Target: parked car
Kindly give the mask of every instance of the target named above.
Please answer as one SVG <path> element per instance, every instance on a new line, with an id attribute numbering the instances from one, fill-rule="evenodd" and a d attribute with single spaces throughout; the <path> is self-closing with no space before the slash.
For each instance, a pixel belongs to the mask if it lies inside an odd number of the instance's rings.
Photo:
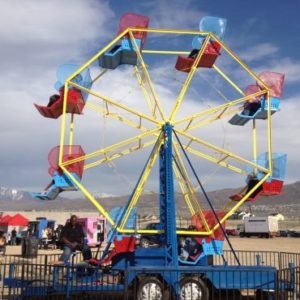
<path id="1" fill-rule="evenodd" d="M 290 231 L 289 233 L 290 237 L 300 237 L 300 232 L 298 231 Z"/>
<path id="2" fill-rule="evenodd" d="M 287 230 L 280 230 L 279 232 L 279 236 L 282 237 L 288 237 L 289 235 L 289 231 Z"/>
<path id="3" fill-rule="evenodd" d="M 238 236 L 239 235 L 239 231 L 236 229 L 226 229 L 226 234 L 229 236 Z"/>

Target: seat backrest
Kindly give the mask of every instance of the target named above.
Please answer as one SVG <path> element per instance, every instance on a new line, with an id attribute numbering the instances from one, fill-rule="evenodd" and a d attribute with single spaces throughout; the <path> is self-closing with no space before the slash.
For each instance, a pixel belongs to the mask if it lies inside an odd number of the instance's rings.
<path id="1" fill-rule="evenodd" d="M 73 159 L 73 158 L 77 158 L 85 155 L 85 153 L 80 145 L 73 145 L 72 144 L 71 149 L 69 145 L 64 145 L 63 154 L 63 161 L 67 161 Z M 49 165 L 50 165 L 49 169 L 49 173 L 52 177 L 54 173 L 54 172 L 59 170 L 58 161 L 59 156 L 60 146 L 55 146 L 57 147 L 52 148 L 49 153 L 48 156 Z M 80 161 L 75 163 L 71 164 L 66 167 L 70 172 L 74 172 L 75 173 L 81 178 L 83 173 L 84 161 Z"/>
<path id="2" fill-rule="evenodd" d="M 221 40 L 223 40 L 225 34 L 227 22 L 227 19 L 217 17 L 209 16 L 204 16 L 200 21 L 199 26 L 199 30 L 203 32 L 211 32 L 215 35 Z"/>
<path id="3" fill-rule="evenodd" d="M 220 40 L 223 40 L 225 33 L 227 22 L 227 20 L 223 18 L 208 16 L 204 16 L 200 21 L 199 26 L 199 30 L 203 32 L 211 32 L 217 36 Z M 192 43 L 192 49 L 200 49 L 206 37 L 205 35 L 198 35 L 193 38 Z M 221 46 L 219 46 L 218 51 L 220 50 Z M 213 39 L 210 40 L 213 41 Z"/>
<path id="4" fill-rule="evenodd" d="M 210 228 L 214 227 L 218 222 L 214 214 L 211 210 L 206 210 L 202 212 L 207 223 Z M 203 224 L 201 219 L 198 214 L 197 212 L 192 218 L 192 224 L 198 231 L 202 231 L 205 230 L 204 224 Z M 217 239 L 223 240 L 224 238 L 222 230 L 219 227 L 214 233 L 215 238 L 218 237 Z M 219 220 L 223 218 L 226 213 L 223 211 L 216 211 L 216 213 L 218 217 Z M 223 224 L 223 227 L 225 227 L 225 224 Z"/>
<path id="5" fill-rule="evenodd" d="M 149 24 L 149 18 L 146 16 L 136 14 L 132 13 L 127 13 L 123 15 L 122 15 L 120 19 L 119 29 L 118 34 L 120 34 L 125 30 L 130 27 L 135 28 L 147 28 Z M 143 46 L 145 42 L 147 34 L 147 32 L 133 32 L 133 36 L 137 39 L 141 39 L 141 44 L 143 48 Z M 126 37 L 129 38 L 129 36 Z"/>
<path id="6" fill-rule="evenodd" d="M 284 181 L 286 172 L 287 156 L 287 154 L 283 153 L 272 153 L 272 165 L 273 167 L 272 174 L 268 179 L 267 181 L 270 182 L 272 178 L 273 179 Z M 259 155 L 256 161 L 257 164 L 267 169 L 269 168 L 269 157 L 268 152 L 266 152 Z M 251 166 L 247 166 L 245 170 L 249 173 L 254 173 L 255 171 L 253 167 Z M 257 178 L 260 180 L 261 179 L 265 176 L 265 173 L 261 171 L 260 170 L 257 174 Z"/>
<path id="7" fill-rule="evenodd" d="M 262 71 L 258 76 L 270 89 L 270 95 L 277 98 L 281 98 L 282 97 L 284 82 L 285 75 L 284 74 L 270 71 Z M 264 87 L 258 82 L 257 81 L 258 86 L 263 89 Z"/>
<path id="8" fill-rule="evenodd" d="M 55 89 L 59 91 L 60 91 L 63 86 L 64 86 L 65 82 L 73 73 L 77 71 L 80 67 L 79 65 L 69 64 L 63 64 L 59 66 L 58 65 L 57 74 L 57 81 L 55 84 Z M 89 68 L 86 68 L 76 76 L 75 77 L 72 81 L 73 82 L 88 89 L 90 89 L 92 85 L 92 79 L 90 73 Z M 82 97 L 83 95 L 84 100 L 87 100 L 88 94 L 84 92 L 82 92 Z"/>
<path id="9" fill-rule="evenodd" d="M 257 93 L 257 92 L 261 91 L 260 87 L 256 85 L 248 85 L 245 90 L 244 92 L 245 96 L 246 96 Z M 261 98 L 261 96 L 257 96 L 247 100 L 247 102 L 259 102 Z"/>

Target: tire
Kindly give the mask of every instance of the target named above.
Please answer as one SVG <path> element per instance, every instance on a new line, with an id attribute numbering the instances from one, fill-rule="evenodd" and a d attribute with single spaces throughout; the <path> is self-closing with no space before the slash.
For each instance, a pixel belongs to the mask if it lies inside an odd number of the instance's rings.
<path id="1" fill-rule="evenodd" d="M 138 284 L 138 289 L 136 297 L 137 300 L 163 300 L 164 298 L 164 287 L 162 283 L 158 278 L 154 277 L 143 277 Z"/>
<path id="2" fill-rule="evenodd" d="M 270 299 L 281 300 L 286 300 L 288 297 L 285 293 L 284 291 L 279 291 L 278 290 L 277 295 L 275 291 L 269 291 L 257 290 L 256 293 L 256 300 L 266 300 Z"/>
<path id="3" fill-rule="evenodd" d="M 180 300 L 208 300 L 209 298 L 209 292 L 208 288 L 204 282 L 199 278 L 188 277 L 184 277 L 180 282 Z"/>
<path id="4" fill-rule="evenodd" d="M 146 238 L 141 238 L 140 243 L 140 247 L 145 248 L 149 248 L 150 246 L 150 241 Z"/>

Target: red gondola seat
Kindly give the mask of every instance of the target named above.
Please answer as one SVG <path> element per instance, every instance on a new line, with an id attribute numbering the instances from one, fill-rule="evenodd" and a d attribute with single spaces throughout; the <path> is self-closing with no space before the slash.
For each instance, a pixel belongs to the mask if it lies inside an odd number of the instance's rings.
<path id="1" fill-rule="evenodd" d="M 264 182 L 262 191 L 261 191 L 260 195 L 263 196 L 268 196 L 279 195 L 282 193 L 283 183 L 285 183 L 281 180 L 272 179 L 270 182 Z"/>
<path id="2" fill-rule="evenodd" d="M 254 202 L 258 197 L 263 196 L 272 196 L 282 194 L 283 182 L 284 181 L 273 179 L 269 182 L 265 182 L 255 191 L 250 195 L 246 201 L 247 202 Z M 231 201 L 240 201 L 249 190 L 250 192 L 250 186 L 249 184 L 247 192 L 244 194 L 240 193 L 230 196 Z M 252 189 L 253 185 L 251 188 Z"/>
<path id="3" fill-rule="evenodd" d="M 218 222 L 214 214 L 211 210 L 204 210 L 203 213 L 205 219 L 209 227 L 209 228 L 213 228 Z M 196 213 L 192 218 L 192 225 L 199 231 L 205 231 L 205 228 L 200 217 L 198 213 Z M 212 238 L 216 240 L 220 240 L 223 241 L 224 239 L 224 235 L 222 230 L 220 227 L 214 231 L 213 236 L 208 237 L 206 238 L 206 242 L 210 242 Z M 226 212 L 222 211 L 217 211 L 216 214 L 219 220 L 221 220 L 226 214 Z M 202 242 L 203 236 L 196 236 L 195 238 L 200 245 Z M 224 229 L 225 227 L 225 222 L 223 225 Z"/>
<path id="4" fill-rule="evenodd" d="M 198 67 L 212 68 L 216 60 L 220 54 L 221 47 L 219 43 L 215 41 L 207 45 L 203 54 L 197 66 Z M 185 72 L 190 72 L 192 66 L 195 60 L 196 59 L 182 56 L 178 56 L 177 61 L 175 67 L 177 70 Z"/>
<path id="5" fill-rule="evenodd" d="M 120 239 L 119 240 L 116 236 L 114 239 L 114 249 L 110 252 L 106 258 L 102 260 L 102 261 L 96 258 L 93 258 L 89 260 L 89 264 L 97 266 L 97 265 L 101 264 L 101 266 L 105 266 L 111 264 L 114 257 L 121 253 L 126 253 L 133 252 L 135 251 L 136 239 L 134 236 L 124 236 Z"/>
<path id="6" fill-rule="evenodd" d="M 47 118 L 57 119 L 58 117 L 62 115 L 63 107 L 64 93 L 64 89 L 63 87 L 60 91 L 60 96 L 58 100 L 49 107 L 36 104 L 34 104 L 37 109 L 40 113 L 43 116 Z M 67 113 L 78 114 L 82 114 L 82 113 L 85 103 L 83 98 L 81 92 L 75 89 L 71 89 L 68 91 L 67 102 L 67 106 L 66 111 Z"/>
<path id="7" fill-rule="evenodd" d="M 63 110 L 64 96 L 64 86 L 67 79 L 75 72 L 79 69 L 80 65 L 67 64 L 63 64 L 58 67 L 56 76 L 57 80 L 55 84 L 55 88 L 59 93 L 59 95 L 55 95 L 51 97 L 48 106 L 44 106 L 35 104 L 34 105 L 43 117 L 57 119 L 61 115 Z M 79 90 L 75 88 L 71 85 L 69 85 L 67 96 L 67 103 L 66 112 L 73 114 L 81 114 L 83 110 L 84 106 L 89 94 L 87 92 Z M 89 68 L 86 68 L 77 75 L 70 81 L 87 89 L 91 88 L 93 82 L 90 73 Z M 51 99 L 56 97 L 55 96 L 59 99 Z"/>
<path id="8" fill-rule="evenodd" d="M 223 40 L 226 30 L 227 20 L 223 18 L 216 17 L 210 16 L 205 16 L 200 20 L 199 27 L 200 32 L 211 32 L 221 40 Z M 175 68 L 180 71 L 186 72 L 190 72 L 192 66 L 195 60 L 194 53 L 196 54 L 201 48 L 205 39 L 206 35 L 199 34 L 199 36 L 195 36 L 192 42 L 192 51 L 188 57 L 178 56 Z M 210 38 L 209 42 L 205 49 L 203 54 L 197 66 L 197 67 L 212 68 L 216 60 L 220 54 L 221 49 L 221 45 L 214 39 Z"/>

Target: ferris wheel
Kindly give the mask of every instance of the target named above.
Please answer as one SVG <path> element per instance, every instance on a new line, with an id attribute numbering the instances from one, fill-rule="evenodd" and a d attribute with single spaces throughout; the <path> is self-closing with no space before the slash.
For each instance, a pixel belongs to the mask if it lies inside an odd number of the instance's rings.
<path id="1" fill-rule="evenodd" d="M 257 75 L 223 42 L 227 23 L 226 19 L 214 17 L 203 17 L 197 31 L 188 30 L 154 29 L 148 28 L 149 21 L 147 17 L 130 13 L 122 16 L 117 36 L 87 62 L 81 66 L 69 64 L 61 65 L 58 69 L 55 87 L 59 93 L 48 106 L 34 105 L 44 117 L 55 119 L 61 117 L 61 128 L 60 145 L 52 149 L 49 154 L 49 170 L 52 180 L 43 193 L 34 193 L 33 196 L 43 200 L 53 200 L 63 191 L 80 190 L 116 230 L 120 234 L 158 234 L 172 230 L 177 234 L 211 237 L 222 240 L 221 226 L 244 202 L 257 200 L 261 196 L 268 196 L 281 194 L 285 173 L 286 155 L 272 152 L 272 115 L 279 110 L 285 75 L 275 72 L 265 71 Z M 113 163 L 120 158 L 132 157 L 147 149 L 150 151 L 138 180 L 119 218 L 113 218 L 100 202 L 86 186 L 84 178 L 88 172 Z M 245 188 L 228 199 L 224 199 L 224 206 L 221 210 L 215 211 L 194 165 L 196 158 L 198 166 L 207 162 L 218 169 L 226 169 L 228 173 L 246 179 Z M 138 229 L 128 225 L 131 215 L 139 200 L 152 170 L 158 165 L 160 228 L 150 229 Z M 84 144 L 74 144 L 77 128 L 76 123 L 92 115 L 96 117 L 88 124 L 93 125 L 103 117 L 114 120 L 120 129 L 119 140 L 107 146 L 98 146 L 96 140 L 93 151 L 87 151 Z M 209 140 L 210 136 L 205 134 L 205 129 L 219 122 L 227 124 L 227 132 L 243 132 L 252 149 L 246 154 L 242 150 L 244 141 L 240 142 L 240 147 L 230 150 L 224 146 Z M 164 107 L 165 101 L 159 95 L 156 85 L 159 79 L 153 79 L 148 66 L 153 65 L 153 72 L 159 78 L 163 76 L 154 70 L 161 68 L 161 57 L 166 58 L 176 76 L 170 83 L 177 86 L 178 93 L 173 103 L 168 102 L 169 113 Z M 208 76 L 204 84 L 213 87 L 222 103 L 210 98 L 211 93 L 206 96 L 207 108 L 196 104 L 190 99 L 201 95 L 191 93 L 197 88 L 203 72 L 207 71 L 220 77 L 216 81 Z M 188 211 L 191 216 L 192 227 L 186 230 L 176 229 L 176 215 L 175 182 L 182 194 Z M 241 70 L 248 83 L 245 88 L 240 87 L 222 67 L 221 60 L 226 57 L 225 65 L 231 63 Z M 125 127 L 132 128 L 136 134 L 124 139 L 120 138 Z M 222 82 L 238 96 L 232 98 L 224 95 Z M 132 89 L 126 85 L 130 73 L 135 79 L 136 86 Z M 123 80 L 116 85 L 113 79 L 116 73 Z M 117 95 L 119 90 L 125 91 L 127 96 L 120 99 Z M 158 49 L 152 49 L 145 45 L 159 45 Z M 203 198 L 199 200 L 199 187 L 203 193 Z M 111 95 L 106 93 L 108 86 L 112 88 Z M 259 122 L 264 124 L 264 129 L 260 132 Z M 179 41 L 189 41 L 192 46 L 187 48 L 187 43 Z M 215 139 L 224 139 L 220 133 Z M 161 41 L 157 44 L 154 40 L 160 37 Z M 207 200 L 209 209 L 202 203 Z M 93 141 L 89 140 L 89 147 L 92 148 Z M 174 237 L 171 233 L 170 237 L 174 245 Z M 133 95 L 138 89 L 137 99 Z M 160 83 L 160 91 L 164 88 Z M 226 174 L 225 180 L 231 176 Z"/>

